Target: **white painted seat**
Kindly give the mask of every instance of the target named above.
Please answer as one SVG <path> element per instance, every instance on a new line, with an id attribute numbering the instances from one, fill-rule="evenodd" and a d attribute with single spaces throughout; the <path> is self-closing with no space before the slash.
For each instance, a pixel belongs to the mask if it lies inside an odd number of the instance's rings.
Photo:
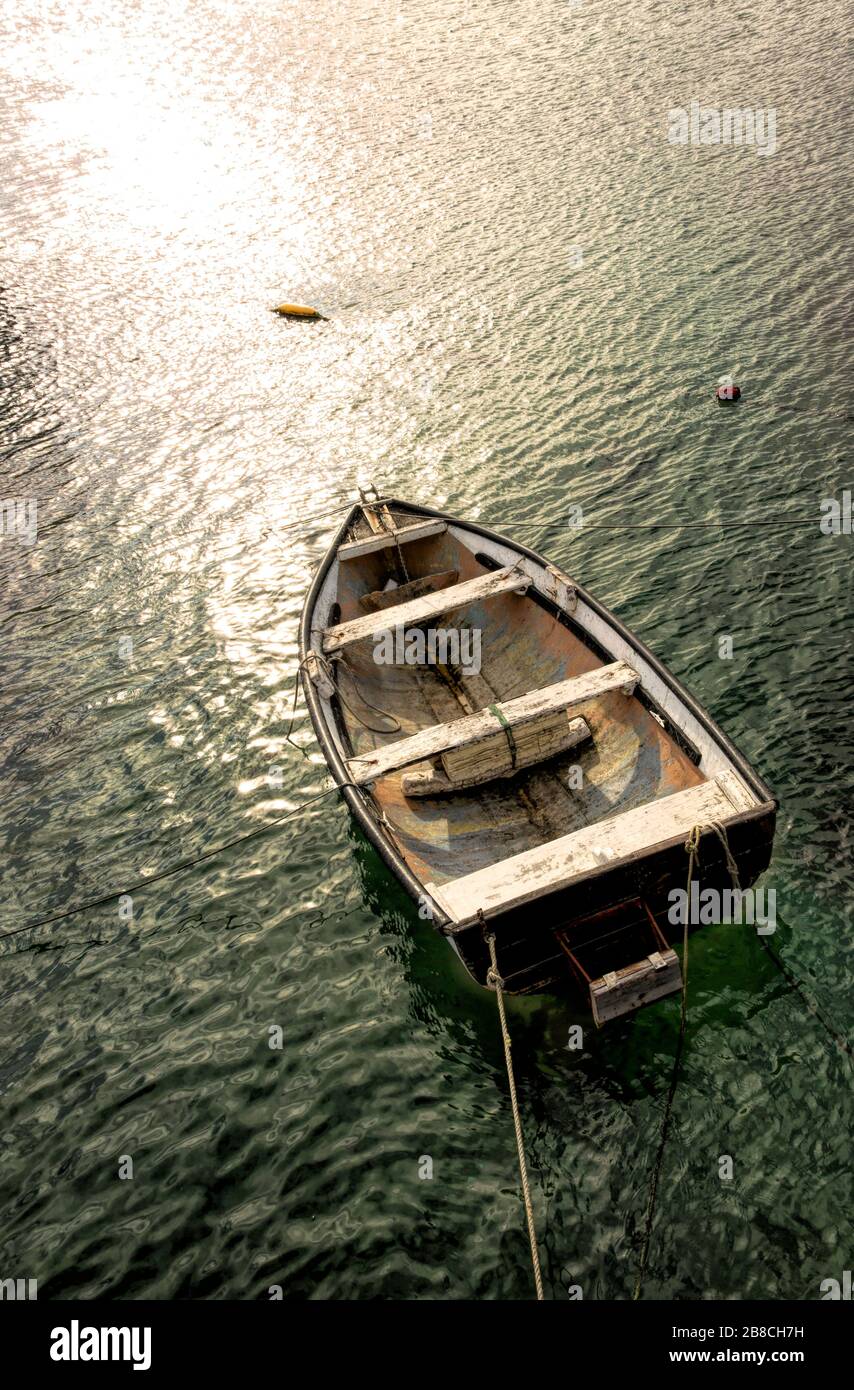
<path id="1" fill-rule="evenodd" d="M 508 725 L 512 728 L 534 721 L 551 712 L 577 707 L 616 689 L 630 695 L 638 681 L 638 674 L 624 662 L 614 662 L 581 675 L 507 701 L 503 701 L 449 723 L 435 725 L 405 739 L 391 743 L 349 760 L 348 767 L 354 781 L 359 784 L 368 783 L 385 774 L 446 752 L 468 746 L 499 734 Z M 383 616 L 387 621 L 389 613 L 387 609 Z M 444 590 L 441 597 L 452 591 Z"/>
<path id="2" fill-rule="evenodd" d="M 547 894 L 565 888 L 605 867 L 610 867 L 689 834 L 694 825 L 725 821 L 757 804 L 737 775 L 728 771 L 710 780 L 616 815 L 442 885 L 427 883 L 425 889 L 455 924 L 466 925 L 476 921 L 480 909 L 486 918 L 536 900 Z"/>
<path id="3" fill-rule="evenodd" d="M 413 626 L 424 622 L 437 615 L 511 591 L 524 593 L 532 581 L 529 575 L 512 565 L 390 608 L 355 619 L 326 630 L 323 636 L 323 652 L 328 655 L 366 638 L 370 638 L 397 627 Z"/>
<path id="4" fill-rule="evenodd" d="M 377 532 L 364 538 L 342 544 L 338 549 L 338 558 L 343 561 L 353 560 L 361 556 L 394 546 L 402 545 L 444 533 L 447 529 L 447 523 L 440 520 L 425 519 L 412 525 L 398 529 L 392 525 L 391 529 Z"/>

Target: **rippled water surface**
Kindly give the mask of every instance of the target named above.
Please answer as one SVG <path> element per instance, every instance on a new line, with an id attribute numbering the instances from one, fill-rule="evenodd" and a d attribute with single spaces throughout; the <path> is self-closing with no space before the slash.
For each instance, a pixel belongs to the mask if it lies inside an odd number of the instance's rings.
<path id="1" fill-rule="evenodd" d="M 309 579 L 360 480 L 503 528 L 574 573 L 641 635 L 721 722 L 782 799 L 775 854 L 766 882 L 778 892 L 777 950 L 822 1016 L 817 1018 L 746 927 L 713 926 L 692 940 L 688 1046 L 662 1176 L 644 1297 L 809 1298 L 851 1262 L 850 1061 L 821 1021 L 847 1036 L 852 1005 L 852 537 L 819 534 L 819 503 L 850 485 L 845 162 L 852 137 L 843 4 L 773 0 L 719 16 L 697 1 L 374 0 L 6 3 L 2 9 L 3 118 L 0 127 L 2 497 L 38 500 L 38 540 L 0 542 L 2 932 L 0 947 L 0 1276 L 37 1277 L 40 1297 L 264 1298 L 273 1283 L 295 1298 L 529 1298 L 531 1277 L 494 997 L 474 987 L 331 797 L 311 801 L 329 783 L 301 707 L 288 745 L 298 614 Z M 568 1049 L 568 1004 L 543 997 L 508 1005 L 548 1297 L 630 1298 L 679 1021 L 675 999 Z M 693 101 L 777 110 L 776 150 L 669 144 L 667 112 Z M 116 903 L 17 931 L 221 846 L 297 808 L 291 821 Z M 286 323 L 268 312 L 281 299 L 318 304 L 328 323 Z M 744 386 L 738 407 L 717 409 L 711 391 L 725 373 Z M 433 1157 L 433 1181 L 418 1180 L 420 1156 Z"/>

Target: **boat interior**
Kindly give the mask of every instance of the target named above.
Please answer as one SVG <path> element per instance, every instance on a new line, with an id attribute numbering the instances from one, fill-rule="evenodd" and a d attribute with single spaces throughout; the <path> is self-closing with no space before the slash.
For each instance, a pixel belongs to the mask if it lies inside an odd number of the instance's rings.
<path id="1" fill-rule="evenodd" d="M 456 523 L 377 500 L 354 511 L 314 606 L 311 647 L 328 727 L 351 776 L 369 795 L 404 860 L 453 922 L 470 920 L 476 902 L 490 911 L 543 894 L 570 871 L 579 875 L 690 829 L 698 820 L 727 819 L 760 802 L 709 732 L 615 626 L 579 596 L 571 579 L 554 567 Z"/>

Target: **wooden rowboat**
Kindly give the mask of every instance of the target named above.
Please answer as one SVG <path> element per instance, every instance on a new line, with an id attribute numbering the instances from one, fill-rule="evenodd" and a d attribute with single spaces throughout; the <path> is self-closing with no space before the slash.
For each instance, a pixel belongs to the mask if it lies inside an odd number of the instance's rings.
<path id="1" fill-rule="evenodd" d="M 687 883 L 686 839 L 698 826 L 702 888 L 732 888 L 728 849 L 744 890 L 768 867 L 777 808 L 773 794 L 702 708 L 637 638 L 579 584 L 538 554 L 486 528 L 394 499 L 379 499 L 372 490 L 347 515 L 310 585 L 300 625 L 301 676 L 314 729 L 333 775 L 365 834 L 434 924 L 445 933 L 475 980 L 486 985 L 489 960 L 484 930 L 494 931 L 500 976 L 509 992 L 533 992 L 571 980 L 588 995 L 597 1025 L 681 988 L 669 891 Z"/>

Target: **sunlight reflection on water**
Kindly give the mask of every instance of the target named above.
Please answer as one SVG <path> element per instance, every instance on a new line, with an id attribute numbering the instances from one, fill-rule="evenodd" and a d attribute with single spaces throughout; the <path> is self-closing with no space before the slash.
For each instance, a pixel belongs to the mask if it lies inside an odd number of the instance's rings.
<path id="1" fill-rule="evenodd" d="M 45 1296 L 254 1297 L 279 1281 L 296 1297 L 528 1297 L 528 1273 L 492 1000 L 471 988 L 331 799 L 308 804 L 327 782 L 302 709 L 288 745 L 298 616 L 308 581 L 359 481 L 495 523 L 580 575 L 689 683 L 780 793 L 784 807 L 773 872 L 790 958 L 838 1016 L 852 980 L 845 944 L 852 884 L 846 795 L 848 668 L 851 594 L 837 554 L 807 533 L 631 530 L 654 521 L 815 511 L 818 490 L 839 484 L 847 381 L 839 333 L 848 295 L 840 245 L 849 100 L 835 62 L 842 6 L 776 4 L 726 46 L 701 7 L 584 4 L 369 0 L 119 5 L 95 2 L 3 10 L 7 106 L 0 132 L 4 489 L 39 500 L 39 543 L 27 551 L 2 544 L 5 916 L 12 927 L 204 852 L 298 805 L 301 820 L 136 896 L 132 923 L 100 910 L 10 959 L 3 1056 L 6 1235 Z M 691 1047 L 672 1159 L 678 1179 L 650 1268 L 649 1296 L 810 1297 L 838 1231 L 846 1154 L 838 1065 L 752 942 L 720 929 L 697 947 Z M 577 1279 L 591 1298 L 628 1296 L 643 1184 L 654 1151 L 674 1024 L 666 1007 L 568 1054 L 565 1007 L 546 1000 L 513 1004 L 513 1031 L 553 1297 Z M 779 148 L 771 160 L 743 151 L 673 149 L 666 141 L 666 115 L 701 89 L 780 108 Z M 741 1154 L 742 1188 L 710 1191 L 704 1163 L 711 1144 Z M 117 1194 L 114 1157 L 131 1145 L 157 1179 Z M 746 390 L 737 412 L 716 411 L 712 385 L 737 362 Z M 328 323 L 289 323 L 269 311 L 283 300 L 317 305 Z M 715 657 L 718 631 L 735 632 L 738 673 Z M 415 1160 L 434 1152 L 440 1180 L 414 1184 Z M 283 1054 L 269 1052 L 266 1028 L 283 1024 Z M 589 530 L 568 526 L 570 505 L 582 503 Z"/>

